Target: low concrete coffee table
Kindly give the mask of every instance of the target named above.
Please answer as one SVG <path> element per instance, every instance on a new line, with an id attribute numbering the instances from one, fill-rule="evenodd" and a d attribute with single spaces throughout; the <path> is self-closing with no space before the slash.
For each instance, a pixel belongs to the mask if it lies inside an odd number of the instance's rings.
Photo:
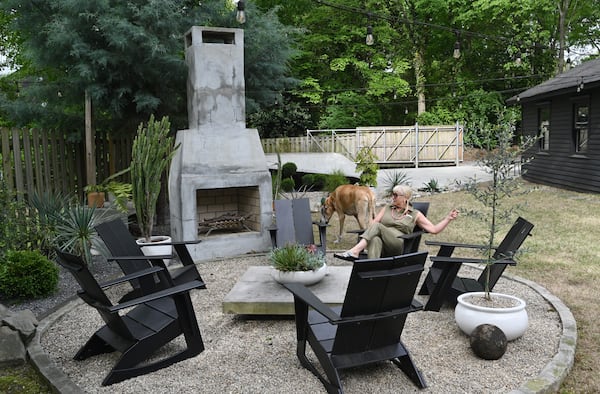
<path id="1" fill-rule="evenodd" d="M 229 292 L 222 303 L 223 313 L 254 315 L 294 315 L 294 304 L 292 294 L 280 284 L 274 281 L 270 274 L 272 268 L 268 266 L 251 266 Z M 352 266 L 328 266 L 328 273 L 321 282 L 307 287 L 322 301 L 329 306 L 338 306 L 343 304 Z"/>

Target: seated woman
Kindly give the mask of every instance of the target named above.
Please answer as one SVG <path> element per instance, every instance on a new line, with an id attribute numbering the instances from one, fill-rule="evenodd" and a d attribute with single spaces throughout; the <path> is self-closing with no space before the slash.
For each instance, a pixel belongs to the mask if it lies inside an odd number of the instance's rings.
<path id="1" fill-rule="evenodd" d="M 363 250 L 368 249 L 367 254 L 368 258 L 379 258 L 384 253 L 389 256 L 402 254 L 404 240 L 398 236 L 411 233 L 416 225 L 430 234 L 437 234 L 446 228 L 449 223 L 457 217 L 459 213 L 456 209 L 452 209 L 444 219 L 435 225 L 421 212 L 413 208 L 410 202 L 412 195 L 412 189 L 405 185 L 398 185 L 393 188 L 392 199 L 392 204 L 384 206 L 378 213 L 369 226 L 363 233 L 359 242 L 349 250 L 342 253 L 335 254 L 335 257 L 347 260 L 355 260 Z"/>

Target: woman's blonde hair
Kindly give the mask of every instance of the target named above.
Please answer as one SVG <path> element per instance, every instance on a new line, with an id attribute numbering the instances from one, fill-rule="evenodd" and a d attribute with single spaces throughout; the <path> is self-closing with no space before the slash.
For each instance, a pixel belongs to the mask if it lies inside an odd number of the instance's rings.
<path id="1" fill-rule="evenodd" d="M 411 187 L 407 185 L 397 185 L 393 187 L 392 192 L 405 197 L 410 201 L 411 200 L 413 191 Z"/>
<path id="2" fill-rule="evenodd" d="M 407 185 L 397 185 L 393 187 L 392 192 L 405 197 L 407 199 L 407 203 L 405 209 L 404 208 L 404 213 L 408 212 L 411 198 L 412 198 L 413 191 L 411 187 Z"/>

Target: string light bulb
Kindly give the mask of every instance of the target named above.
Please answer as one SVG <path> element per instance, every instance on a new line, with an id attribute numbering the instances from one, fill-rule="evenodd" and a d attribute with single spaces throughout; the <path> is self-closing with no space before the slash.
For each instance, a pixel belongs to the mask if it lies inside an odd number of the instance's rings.
<path id="1" fill-rule="evenodd" d="M 459 59 L 461 55 L 460 48 L 460 42 L 457 40 L 454 45 L 453 56 L 454 59 Z"/>
<path id="2" fill-rule="evenodd" d="M 237 6 L 236 21 L 241 24 L 244 24 L 246 21 L 244 0 L 239 0 L 237 4 Z"/>
<path id="3" fill-rule="evenodd" d="M 584 88 L 584 84 L 583 77 L 581 77 L 580 80 L 580 82 L 577 88 L 577 92 L 581 92 Z"/>
<path id="4" fill-rule="evenodd" d="M 517 53 L 515 61 L 515 63 L 518 67 L 519 66 L 522 64 L 522 55 L 520 49 Z"/>
<path id="5" fill-rule="evenodd" d="M 367 30 L 366 41 L 365 39 L 366 45 L 372 46 L 374 43 L 373 29 L 371 25 L 370 25 L 367 26 Z"/>

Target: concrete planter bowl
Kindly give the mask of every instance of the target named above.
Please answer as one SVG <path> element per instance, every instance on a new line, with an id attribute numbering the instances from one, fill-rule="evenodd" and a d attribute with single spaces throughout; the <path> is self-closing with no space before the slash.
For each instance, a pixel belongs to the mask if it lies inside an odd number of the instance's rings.
<path id="1" fill-rule="evenodd" d="M 288 283 L 298 283 L 306 285 L 310 285 L 315 284 L 321 281 L 325 276 L 327 272 L 327 264 L 322 264 L 324 265 L 315 270 L 303 271 L 282 271 L 272 268 L 271 273 L 271 277 L 277 282 L 281 284 Z"/>

